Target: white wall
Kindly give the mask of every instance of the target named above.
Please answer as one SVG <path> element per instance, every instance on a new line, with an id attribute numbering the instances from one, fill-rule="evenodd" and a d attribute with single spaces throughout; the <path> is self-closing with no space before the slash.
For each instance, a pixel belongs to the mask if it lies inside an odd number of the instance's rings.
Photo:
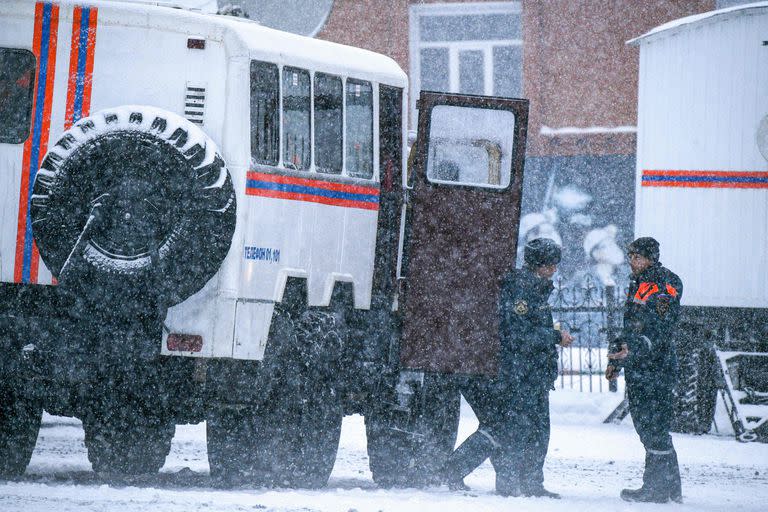
<path id="1" fill-rule="evenodd" d="M 636 236 L 654 235 L 661 243 L 662 262 L 682 277 L 685 285 L 683 304 L 710 306 L 765 307 L 768 303 L 768 188 L 725 188 L 649 187 L 640 185 L 643 170 L 755 171 L 768 173 L 768 163 L 759 153 L 755 138 L 759 121 L 768 114 L 768 48 L 761 43 L 768 38 L 768 4 L 758 9 L 743 10 L 676 27 L 641 40 L 636 195 Z"/>

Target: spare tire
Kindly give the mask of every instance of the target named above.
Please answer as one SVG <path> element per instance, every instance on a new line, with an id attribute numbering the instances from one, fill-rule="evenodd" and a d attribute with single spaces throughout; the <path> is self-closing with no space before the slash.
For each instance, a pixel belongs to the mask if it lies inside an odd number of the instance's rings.
<path id="1" fill-rule="evenodd" d="M 149 290 L 162 294 L 167 306 L 180 302 L 199 290 L 218 270 L 230 247 L 236 223 L 235 191 L 228 170 L 213 141 L 197 126 L 176 114 L 147 106 L 124 106 L 100 111 L 79 121 L 52 144 L 35 178 L 30 212 L 35 240 L 43 260 L 54 276 L 85 290 L 98 289 L 100 294 L 115 293 L 123 297 L 137 290 Z M 94 222 L 79 245 L 78 241 L 92 213 Z M 60 276 L 66 263 L 67 271 Z"/>

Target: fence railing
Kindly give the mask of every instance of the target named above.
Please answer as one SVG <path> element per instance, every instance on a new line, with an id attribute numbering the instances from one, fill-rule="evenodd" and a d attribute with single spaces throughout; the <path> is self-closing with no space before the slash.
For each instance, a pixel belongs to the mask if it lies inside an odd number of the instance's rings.
<path id="1" fill-rule="evenodd" d="M 550 302 L 555 320 L 560 323 L 562 329 L 566 330 L 574 336 L 574 341 L 571 347 L 559 350 L 559 377 L 555 387 L 563 389 L 567 388 L 590 392 L 616 391 L 615 381 L 610 383 L 601 378 L 607 361 L 608 342 L 616 337 L 621 329 L 623 298 L 620 288 L 613 286 L 604 286 L 593 279 L 587 278 L 575 286 L 557 280 Z"/>

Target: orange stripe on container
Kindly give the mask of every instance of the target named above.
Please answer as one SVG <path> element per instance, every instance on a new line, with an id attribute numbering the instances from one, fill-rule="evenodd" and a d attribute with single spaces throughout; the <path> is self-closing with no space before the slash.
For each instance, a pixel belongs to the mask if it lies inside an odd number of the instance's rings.
<path id="1" fill-rule="evenodd" d="M 682 182 L 668 181 L 664 182 L 652 181 L 642 181 L 642 186 L 647 187 L 676 187 L 699 188 L 748 188 L 757 189 L 768 188 L 768 183 L 745 183 L 723 182 Z"/>
<path id="2" fill-rule="evenodd" d="M 644 175 L 653 176 L 688 176 L 692 175 L 701 176 L 722 177 L 723 176 L 746 177 L 764 177 L 768 174 L 767 172 L 751 171 L 738 171 L 696 170 L 655 170 L 647 169 L 642 171 Z"/>

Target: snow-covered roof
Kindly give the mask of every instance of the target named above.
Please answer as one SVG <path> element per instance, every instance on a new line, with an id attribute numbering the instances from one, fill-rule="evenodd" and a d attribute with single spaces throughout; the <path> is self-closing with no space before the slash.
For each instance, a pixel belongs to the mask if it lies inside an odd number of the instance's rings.
<path id="1" fill-rule="evenodd" d="M 389 57 L 367 50 L 323 40 L 310 38 L 258 25 L 241 24 L 239 19 L 234 18 L 223 22 L 232 23 L 232 27 L 251 51 L 251 55 L 256 57 L 261 53 L 279 54 L 294 65 L 316 69 L 320 68 L 327 72 L 345 75 L 349 74 L 348 70 L 353 69 L 377 81 L 403 87 L 407 86 L 407 76 L 397 63 Z M 308 42 L 311 42 L 311 51 L 308 51 Z"/>
<path id="2" fill-rule="evenodd" d="M 268 60 L 345 76 L 352 74 L 362 78 L 400 87 L 407 87 L 407 76 L 400 66 L 392 59 L 384 55 L 359 48 L 323 40 L 306 37 L 265 27 L 252 20 L 230 16 L 210 14 L 187 8 L 175 8 L 168 5 L 179 4 L 178 0 L 135 0 L 130 2 L 102 0 L 57 0 L 61 5 L 91 5 L 100 7 L 99 20 L 127 26 L 139 26 L 170 32 L 178 32 L 219 41 L 228 41 L 238 45 L 236 53 L 247 52 L 249 58 Z M 27 0 L 10 1 L 0 0 L 0 13 L 8 9 L 11 14 L 20 6 L 25 4 Z"/>
<path id="3" fill-rule="evenodd" d="M 636 38 L 627 41 L 627 44 L 631 44 L 638 45 L 642 42 L 646 42 L 649 38 L 656 38 L 662 35 L 667 36 L 685 28 L 689 28 L 691 25 L 704 23 L 710 21 L 721 21 L 736 16 L 749 15 L 761 10 L 768 10 L 768 1 L 762 1 L 753 3 L 740 5 L 676 19 L 656 27 Z"/>

